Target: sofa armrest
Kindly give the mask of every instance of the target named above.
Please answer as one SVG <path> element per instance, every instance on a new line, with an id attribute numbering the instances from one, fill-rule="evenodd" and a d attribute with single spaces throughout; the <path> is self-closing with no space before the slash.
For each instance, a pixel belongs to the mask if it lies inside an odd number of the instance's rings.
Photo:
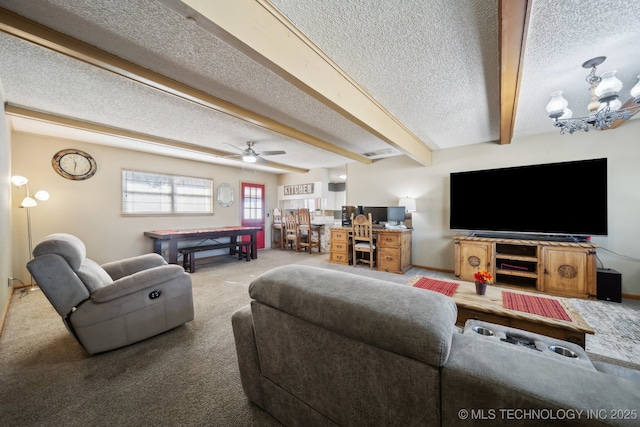
<path id="1" fill-rule="evenodd" d="M 119 279 L 110 284 L 95 291 L 90 297 L 93 302 L 98 303 L 105 303 L 139 291 L 159 285 L 165 282 L 173 280 L 183 275 L 188 275 L 181 266 L 170 264 L 147 269 Z"/>
<path id="2" fill-rule="evenodd" d="M 546 357 L 533 350 L 507 345 L 498 345 L 494 342 L 467 335 L 454 335 L 449 359 L 442 369 L 442 399 L 443 425 L 477 424 L 482 422 L 476 417 L 483 416 L 493 417 L 490 425 L 502 425 L 537 426 L 545 423 L 544 419 L 534 417 L 516 420 L 514 410 L 543 410 L 550 414 L 566 414 L 568 409 L 575 418 L 571 420 L 571 425 L 637 425 L 638 410 L 640 405 L 640 388 L 635 382 L 564 361 L 561 355 L 556 358 Z M 624 411 L 636 412 L 636 419 L 614 419 L 617 414 L 623 415 Z M 468 414 L 470 418 L 465 419 L 459 414 Z M 472 417 L 475 410 L 475 423 Z"/>
<path id="3" fill-rule="evenodd" d="M 261 383 L 261 372 L 253 325 L 253 319 L 250 305 L 249 304 L 235 311 L 232 315 L 232 324 L 242 386 L 246 396 L 253 402 L 264 409 L 263 395 Z"/>
<path id="4" fill-rule="evenodd" d="M 123 277 L 129 276 L 137 272 L 160 266 L 167 264 L 163 257 L 155 253 L 151 253 L 107 263 L 100 266 L 109 274 L 109 275 L 113 280 L 117 280 Z"/>
<path id="5" fill-rule="evenodd" d="M 640 384 L 640 371 L 633 369 L 617 365 L 610 364 L 610 363 L 594 361 L 593 364 L 598 371 L 603 372 L 633 381 Z"/>

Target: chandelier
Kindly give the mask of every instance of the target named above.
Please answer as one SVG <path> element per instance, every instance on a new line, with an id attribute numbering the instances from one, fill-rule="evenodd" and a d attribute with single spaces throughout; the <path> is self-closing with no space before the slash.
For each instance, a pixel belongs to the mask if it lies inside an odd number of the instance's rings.
<path id="1" fill-rule="evenodd" d="M 596 75 L 596 67 L 604 62 L 607 57 L 601 56 L 589 60 L 583 63 L 582 67 L 591 70 L 585 79 L 589 84 L 591 100 L 587 107 L 590 113 L 587 117 L 572 118 L 572 112 L 568 107 L 568 102 L 562 95 L 564 91 L 556 91 L 551 94 L 551 99 L 546 108 L 550 118 L 554 120 L 554 126 L 559 127 L 561 135 L 567 132 L 571 134 L 576 131 L 588 132 L 590 125 L 599 130 L 609 128 L 613 122 L 621 119 L 627 120 L 640 110 L 640 75 L 638 75 L 639 82 L 629 91 L 634 100 L 635 104 L 623 109 L 618 94 L 624 84 L 615 76 L 616 70 L 606 72 L 600 75 Z"/>

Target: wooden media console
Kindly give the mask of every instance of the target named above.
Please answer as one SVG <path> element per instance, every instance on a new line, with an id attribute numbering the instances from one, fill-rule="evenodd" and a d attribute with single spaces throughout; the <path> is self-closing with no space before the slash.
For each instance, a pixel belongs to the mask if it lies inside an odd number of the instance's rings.
<path id="1" fill-rule="evenodd" d="M 498 284 L 520 287 L 524 289 L 569 297 L 586 298 L 595 296 L 597 292 L 596 273 L 596 249 L 600 246 L 587 242 L 575 242 L 477 237 L 467 237 L 455 236 L 454 240 L 455 250 L 455 276 L 464 281 L 474 282 L 474 273 L 480 270 L 487 270 L 492 274 Z"/>

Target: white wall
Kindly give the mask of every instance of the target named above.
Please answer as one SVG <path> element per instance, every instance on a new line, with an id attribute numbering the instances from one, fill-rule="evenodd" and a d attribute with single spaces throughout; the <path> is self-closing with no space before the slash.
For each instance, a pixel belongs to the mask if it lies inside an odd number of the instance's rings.
<path id="1" fill-rule="evenodd" d="M 352 163 L 348 165 L 347 203 L 351 205 L 395 205 L 400 197 L 417 197 L 417 212 L 413 212 L 413 265 L 453 271 L 453 232 L 448 228 L 449 210 L 449 173 L 460 171 L 605 157 L 609 158 L 609 236 L 593 238 L 593 242 L 602 246 L 597 257 L 606 268 L 612 268 L 622 273 L 623 293 L 640 295 L 640 263 L 626 258 L 640 259 L 640 222 L 637 218 L 640 211 L 640 147 L 637 136 L 640 132 L 640 120 L 634 120 L 612 131 L 560 135 L 552 130 L 546 135 L 516 138 L 509 146 L 489 143 L 433 152 L 433 166 L 423 167 L 404 156 L 378 161 L 370 165 Z M 238 202 L 230 208 L 215 207 L 215 216 L 130 218 L 120 216 L 120 170 L 128 168 L 198 176 L 212 177 L 215 185 L 228 181 L 238 191 L 241 181 L 265 183 L 267 192 L 267 210 L 273 209 L 277 202 L 277 185 L 313 182 L 320 172 L 278 176 L 251 171 L 134 152 L 96 145 L 14 133 L 11 152 L 0 143 L 0 149 L 11 153 L 13 173 L 29 177 L 32 192 L 42 188 L 49 191 L 53 197 L 32 210 L 34 242 L 50 233 L 63 231 L 76 234 L 84 240 L 91 255 L 100 263 L 150 251 L 150 241 L 142 235 L 146 229 L 187 228 L 238 224 L 240 216 Z M 86 181 L 68 181 L 55 174 L 51 166 L 51 157 L 62 148 L 78 148 L 90 152 L 98 161 L 98 174 Z M 15 254 L 12 269 L 14 276 L 28 280 L 25 264 L 27 259 L 26 218 L 24 210 L 17 208 L 23 195 L 14 191 L 10 208 L 13 218 L 13 244 L 10 249 Z M 540 206 L 543 210 L 544 191 L 563 191 L 560 184 L 557 188 L 540 188 Z M 490 204 L 498 200 L 488 189 L 478 197 L 486 197 Z M 4 240 L 0 263 L 8 257 Z M 8 175 L 0 160 L 0 171 L 7 180 Z M 268 219 L 266 241 L 270 241 Z M 6 215 L 0 226 L 7 227 Z M 585 200 L 585 214 L 589 203 Z"/>
<path id="2" fill-rule="evenodd" d="M 640 295 L 640 205 L 640 120 L 633 120 L 614 130 L 562 135 L 552 129 L 545 135 L 515 138 L 511 144 L 502 146 L 492 143 L 487 143 L 433 152 L 433 166 L 423 167 L 404 156 L 375 162 L 371 165 L 350 164 L 348 168 L 347 191 L 347 203 L 351 205 L 396 205 L 398 197 L 417 197 L 417 212 L 413 212 L 413 264 L 439 269 L 454 270 L 454 253 L 452 237 L 457 233 L 449 229 L 449 174 L 452 172 L 607 157 L 608 161 L 608 187 L 609 235 L 604 237 L 594 236 L 592 241 L 602 246 L 598 251 L 599 267 L 611 268 L 622 273 L 622 291 L 627 294 Z M 553 188 L 540 188 L 537 205 L 544 210 L 544 193 L 548 191 L 567 191 L 567 199 L 571 201 L 571 191 L 560 184 Z M 477 194 L 495 207 L 499 199 L 489 188 Z M 583 203 L 588 216 L 588 201 L 576 200 L 575 203 Z"/>
<path id="3" fill-rule="evenodd" d="M 11 175 L 11 169 L 10 160 L 11 156 L 9 127 L 4 111 L 4 97 L 0 83 L 0 101 L 2 101 L 2 106 L 0 114 L 0 185 L 2 189 L 0 192 L 0 327 L 3 321 L 9 302 L 12 289 L 8 284 L 8 277 L 13 274 L 12 265 L 11 222 L 11 183 L 10 179 Z"/>
<path id="4" fill-rule="evenodd" d="M 28 177 L 31 194 L 43 188 L 51 194 L 51 198 L 31 210 L 33 241 L 34 245 L 46 235 L 57 232 L 64 232 L 76 235 L 85 243 L 89 257 L 100 263 L 106 262 L 146 253 L 151 251 L 151 240 L 143 235 L 143 231 L 163 229 L 183 229 L 232 225 L 239 225 L 241 220 L 240 205 L 240 182 L 265 184 L 267 209 L 272 209 L 277 201 L 277 175 L 258 172 L 249 168 L 234 168 L 131 151 L 105 146 L 14 132 L 12 136 L 12 173 Z M 215 202 L 213 215 L 132 217 L 121 215 L 121 172 L 123 168 L 171 174 L 211 178 L 214 182 L 214 188 L 223 183 L 229 183 L 234 188 L 236 200 L 232 206 L 223 208 Z M 97 173 L 90 179 L 79 181 L 67 180 L 56 174 L 51 165 L 52 157 L 58 150 L 72 148 L 84 150 L 94 157 L 98 166 Z M 18 207 L 25 194 L 21 188 L 13 192 L 11 213 L 13 217 L 13 272 L 25 282 L 30 279 L 25 266 L 28 259 L 28 248 L 26 212 Z M 270 228 L 266 227 L 265 241 L 270 243 Z"/>

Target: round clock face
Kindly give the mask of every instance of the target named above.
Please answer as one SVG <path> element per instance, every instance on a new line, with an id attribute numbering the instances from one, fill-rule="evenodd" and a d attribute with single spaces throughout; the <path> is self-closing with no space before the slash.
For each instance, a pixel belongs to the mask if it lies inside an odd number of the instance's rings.
<path id="1" fill-rule="evenodd" d="M 83 151 L 74 149 L 65 149 L 67 150 L 62 150 L 55 154 L 52 160 L 52 165 L 56 172 L 65 178 L 75 180 L 80 180 L 87 179 L 94 175 L 97 169 L 96 163 L 92 156 Z"/>

